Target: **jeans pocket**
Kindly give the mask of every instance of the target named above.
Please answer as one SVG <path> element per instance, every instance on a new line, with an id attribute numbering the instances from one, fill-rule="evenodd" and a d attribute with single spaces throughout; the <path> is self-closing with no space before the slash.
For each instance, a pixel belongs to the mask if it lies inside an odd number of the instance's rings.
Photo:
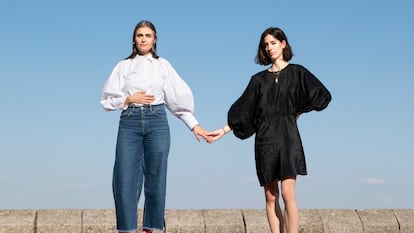
<path id="1" fill-rule="evenodd" d="M 165 109 L 154 109 L 150 112 L 152 112 L 154 116 L 162 119 L 168 118 L 167 117 Z"/>
<path id="2" fill-rule="evenodd" d="M 132 115 L 132 111 L 129 109 L 125 109 L 127 110 L 123 110 L 121 113 L 120 118 L 122 120 L 127 119 Z"/>

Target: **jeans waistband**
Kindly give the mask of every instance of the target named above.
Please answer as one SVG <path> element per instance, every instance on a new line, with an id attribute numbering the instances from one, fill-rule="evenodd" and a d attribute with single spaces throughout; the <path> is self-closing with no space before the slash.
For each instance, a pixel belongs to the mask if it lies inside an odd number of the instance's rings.
<path id="1" fill-rule="evenodd" d="M 164 106 L 164 104 L 150 105 L 133 104 L 130 104 L 129 103 L 128 108 L 137 108 L 141 110 L 151 110 L 155 108 L 162 107 Z"/>

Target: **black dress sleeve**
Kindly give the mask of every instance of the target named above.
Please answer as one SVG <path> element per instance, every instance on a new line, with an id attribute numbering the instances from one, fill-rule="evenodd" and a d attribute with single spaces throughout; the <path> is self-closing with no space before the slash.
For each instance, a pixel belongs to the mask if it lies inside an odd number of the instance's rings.
<path id="1" fill-rule="evenodd" d="M 255 132 L 254 122 L 257 98 L 257 88 L 255 88 L 254 75 L 250 81 L 248 85 L 242 95 L 233 103 L 228 112 L 228 124 L 233 131 L 234 135 L 240 139 L 244 139 L 248 138 L 254 134 Z"/>
<path id="2" fill-rule="evenodd" d="M 308 112 L 313 110 L 320 111 L 326 108 L 331 100 L 331 95 L 327 88 L 309 71 L 305 67 L 300 67 L 302 68 L 300 72 L 301 92 L 303 95 L 298 99 L 299 105 L 297 109 L 298 113 L 303 113 Z"/>

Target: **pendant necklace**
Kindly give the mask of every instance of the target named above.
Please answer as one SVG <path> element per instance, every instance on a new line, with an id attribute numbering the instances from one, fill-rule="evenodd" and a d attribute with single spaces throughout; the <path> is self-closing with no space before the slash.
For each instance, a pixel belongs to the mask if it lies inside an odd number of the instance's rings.
<path id="1" fill-rule="evenodd" d="M 277 71 L 275 71 L 271 69 L 271 72 L 273 72 L 275 77 L 274 81 L 276 82 L 274 83 L 278 83 L 279 82 L 279 78 L 281 70 L 287 66 L 288 64 L 287 62 L 287 64 L 283 66 Z"/>
<path id="2" fill-rule="evenodd" d="M 278 72 L 275 72 L 275 83 L 278 83 L 280 74 L 280 71 L 276 71 Z"/>

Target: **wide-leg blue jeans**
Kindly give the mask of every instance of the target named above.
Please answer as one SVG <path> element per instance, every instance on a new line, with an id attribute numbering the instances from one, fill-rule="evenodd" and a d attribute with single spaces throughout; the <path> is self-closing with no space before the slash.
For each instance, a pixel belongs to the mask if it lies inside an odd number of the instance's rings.
<path id="1" fill-rule="evenodd" d="M 120 231 L 135 231 L 137 228 L 137 219 L 138 203 L 143 185 L 145 198 L 143 217 L 143 228 L 152 229 L 164 229 L 164 217 L 166 190 L 167 162 L 170 145 L 170 134 L 165 105 L 144 106 L 130 106 L 121 112 L 116 148 L 116 155 L 113 174 L 113 192 L 116 210 L 117 228 Z"/>

